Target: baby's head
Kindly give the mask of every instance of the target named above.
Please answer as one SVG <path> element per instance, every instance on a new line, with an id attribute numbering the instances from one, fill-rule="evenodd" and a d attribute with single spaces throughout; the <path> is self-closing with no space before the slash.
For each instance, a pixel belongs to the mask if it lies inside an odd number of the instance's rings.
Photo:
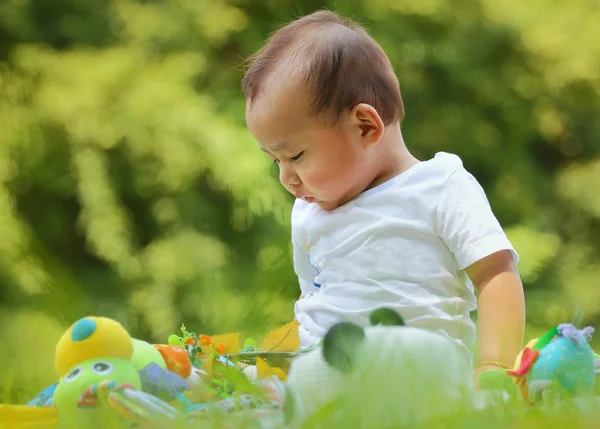
<path id="1" fill-rule="evenodd" d="M 389 129 L 398 127 L 404 112 L 398 81 L 388 58 L 379 45 L 358 25 L 331 12 L 321 11 L 292 22 L 272 35 L 263 48 L 250 58 L 250 65 L 242 84 L 247 101 L 246 116 L 249 129 L 264 151 L 279 165 L 281 183 L 292 194 L 327 210 L 333 209 L 352 199 L 371 186 L 383 173 L 386 157 L 383 142 Z"/>

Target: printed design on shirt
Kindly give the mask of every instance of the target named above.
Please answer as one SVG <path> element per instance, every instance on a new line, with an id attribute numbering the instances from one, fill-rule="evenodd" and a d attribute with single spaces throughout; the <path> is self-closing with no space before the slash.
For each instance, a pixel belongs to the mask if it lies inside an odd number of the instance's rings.
<path id="1" fill-rule="evenodd" d="M 321 284 L 316 282 L 317 277 L 320 275 L 321 271 L 312 263 L 310 255 L 310 246 L 307 246 L 307 254 L 308 262 L 317 272 L 317 276 L 314 277 L 313 281 L 313 285 L 316 287 L 320 289 L 321 288 Z"/>

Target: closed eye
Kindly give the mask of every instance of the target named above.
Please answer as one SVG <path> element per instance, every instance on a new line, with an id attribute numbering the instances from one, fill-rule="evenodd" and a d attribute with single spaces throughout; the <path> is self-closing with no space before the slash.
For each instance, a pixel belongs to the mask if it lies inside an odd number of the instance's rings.
<path id="1" fill-rule="evenodd" d="M 292 162 L 296 161 L 303 155 L 304 151 L 303 151 L 298 154 L 288 159 Z"/>

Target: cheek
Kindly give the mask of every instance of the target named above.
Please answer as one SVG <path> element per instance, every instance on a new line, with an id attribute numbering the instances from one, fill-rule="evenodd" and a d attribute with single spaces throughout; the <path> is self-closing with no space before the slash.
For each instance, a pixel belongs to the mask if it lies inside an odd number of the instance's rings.
<path id="1" fill-rule="evenodd" d="M 336 192 L 337 189 L 345 186 L 349 179 L 349 175 L 344 165 L 339 162 L 330 162 L 325 164 L 321 163 L 314 165 L 308 170 L 299 173 L 303 183 L 312 189 L 324 191 Z"/>

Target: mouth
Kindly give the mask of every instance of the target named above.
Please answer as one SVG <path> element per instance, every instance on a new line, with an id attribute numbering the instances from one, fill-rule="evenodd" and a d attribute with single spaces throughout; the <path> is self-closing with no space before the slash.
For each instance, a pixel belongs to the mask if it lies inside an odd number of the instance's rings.
<path id="1" fill-rule="evenodd" d="M 311 196 L 307 196 L 300 194 L 295 194 L 296 199 L 300 199 L 308 203 L 313 203 L 317 201 L 316 198 L 315 198 Z"/>

